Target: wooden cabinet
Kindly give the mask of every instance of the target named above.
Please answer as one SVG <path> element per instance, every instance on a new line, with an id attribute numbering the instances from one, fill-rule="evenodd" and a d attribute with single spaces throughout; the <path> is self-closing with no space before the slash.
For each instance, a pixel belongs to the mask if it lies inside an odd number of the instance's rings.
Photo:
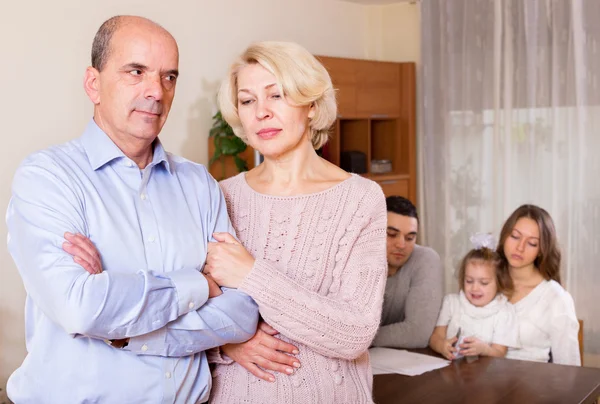
<path id="1" fill-rule="evenodd" d="M 394 63 L 321 56 L 317 56 L 329 72 L 335 89 L 338 103 L 338 118 L 331 130 L 331 138 L 327 145 L 321 150 L 323 157 L 340 166 L 342 153 L 354 151 L 363 154 L 366 160 L 367 172 L 362 174 L 378 182 L 387 196 L 394 195 L 405 196 L 416 204 L 416 143 L 415 139 L 416 117 L 415 63 Z M 210 168 L 211 174 L 219 179 L 233 175 L 237 172 L 232 161 L 227 160 L 224 177 L 220 161 L 215 163 Z M 390 160 L 392 171 L 381 174 L 371 172 L 371 164 L 373 160 Z M 243 155 L 251 167 L 253 162 L 253 150 L 249 148 Z M 209 157 L 213 150 L 212 139 L 209 139 Z"/>
<path id="2" fill-rule="evenodd" d="M 397 63 L 317 56 L 328 70 L 337 93 L 338 105 L 338 118 L 332 129 L 332 136 L 324 152 L 324 157 L 340 166 L 342 152 L 361 152 L 366 158 L 367 172 L 362 174 L 378 182 L 387 196 L 394 195 L 405 196 L 416 204 L 416 144 L 415 140 L 416 120 L 415 106 L 416 100 L 414 63 Z M 391 162 L 391 171 L 381 174 L 372 173 L 371 164 L 375 160 L 387 160 Z"/>

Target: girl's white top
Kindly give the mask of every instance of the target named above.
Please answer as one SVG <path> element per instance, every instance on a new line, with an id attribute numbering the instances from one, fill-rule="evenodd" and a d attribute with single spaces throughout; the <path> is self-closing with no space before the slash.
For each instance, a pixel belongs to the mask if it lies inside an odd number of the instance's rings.
<path id="1" fill-rule="evenodd" d="M 456 336 L 460 327 L 462 337 L 475 337 L 487 343 L 513 347 L 518 347 L 518 338 L 517 319 L 514 307 L 507 300 L 506 296 L 499 294 L 489 303 L 483 307 L 474 306 L 468 300 L 462 290 L 459 294 L 450 294 L 445 296 L 440 314 L 436 326 L 447 326 L 446 339 Z"/>
<path id="2" fill-rule="evenodd" d="M 581 362 L 578 340 L 579 325 L 576 314 L 572 297 L 560 284 L 553 280 L 549 281 L 544 280 L 526 296 L 514 305 L 519 323 L 519 332 L 520 348 L 509 348 L 506 358 L 544 362 L 549 362 L 551 351 L 553 363 L 579 366 Z"/>

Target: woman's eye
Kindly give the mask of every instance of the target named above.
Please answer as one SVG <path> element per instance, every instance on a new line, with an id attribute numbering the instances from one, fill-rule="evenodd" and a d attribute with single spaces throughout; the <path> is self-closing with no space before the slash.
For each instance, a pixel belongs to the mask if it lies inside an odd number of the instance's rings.
<path id="1" fill-rule="evenodd" d="M 516 235 L 512 234 L 511 234 L 510 237 L 516 240 L 520 238 Z"/>
<path id="2" fill-rule="evenodd" d="M 243 105 L 247 105 L 251 103 L 253 101 L 251 100 L 240 100 L 240 104 Z"/>
<path id="3" fill-rule="evenodd" d="M 273 93 L 272 98 L 275 98 L 278 99 L 282 97 L 278 94 L 274 94 Z"/>
<path id="4" fill-rule="evenodd" d="M 535 248 L 539 245 L 535 244 L 529 243 L 530 246 L 534 248 Z"/>

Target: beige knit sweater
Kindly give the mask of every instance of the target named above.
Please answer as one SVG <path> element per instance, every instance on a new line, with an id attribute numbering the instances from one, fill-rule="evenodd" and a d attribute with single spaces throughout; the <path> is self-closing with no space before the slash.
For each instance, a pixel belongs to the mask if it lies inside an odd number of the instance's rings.
<path id="1" fill-rule="evenodd" d="M 239 288 L 254 298 L 265 321 L 280 332 L 279 338 L 297 346 L 300 352 L 298 357 L 302 365 L 293 375 L 277 374 L 275 384 L 257 378 L 226 356 L 210 355 L 212 362 L 216 362 L 210 404 L 320 403 L 372 404 L 372 375 L 367 350 L 377 331 L 380 319 L 387 271 L 386 256 L 386 209 L 384 195 L 376 183 L 356 175 L 325 191 L 301 196 L 279 197 L 260 194 L 251 189 L 243 173 L 221 183 L 234 227 L 240 240 L 256 260 L 254 267 Z"/>

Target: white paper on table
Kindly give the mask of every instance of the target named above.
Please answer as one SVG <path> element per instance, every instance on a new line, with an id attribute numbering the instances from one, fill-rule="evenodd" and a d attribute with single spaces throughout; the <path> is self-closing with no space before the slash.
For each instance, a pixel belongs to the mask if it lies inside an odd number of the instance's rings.
<path id="1" fill-rule="evenodd" d="M 438 369 L 449 365 L 450 361 L 432 356 L 410 352 L 403 350 L 376 347 L 369 349 L 370 360 L 374 375 L 376 374 L 395 373 L 410 376 L 414 376 L 422 374 L 429 371 Z"/>

